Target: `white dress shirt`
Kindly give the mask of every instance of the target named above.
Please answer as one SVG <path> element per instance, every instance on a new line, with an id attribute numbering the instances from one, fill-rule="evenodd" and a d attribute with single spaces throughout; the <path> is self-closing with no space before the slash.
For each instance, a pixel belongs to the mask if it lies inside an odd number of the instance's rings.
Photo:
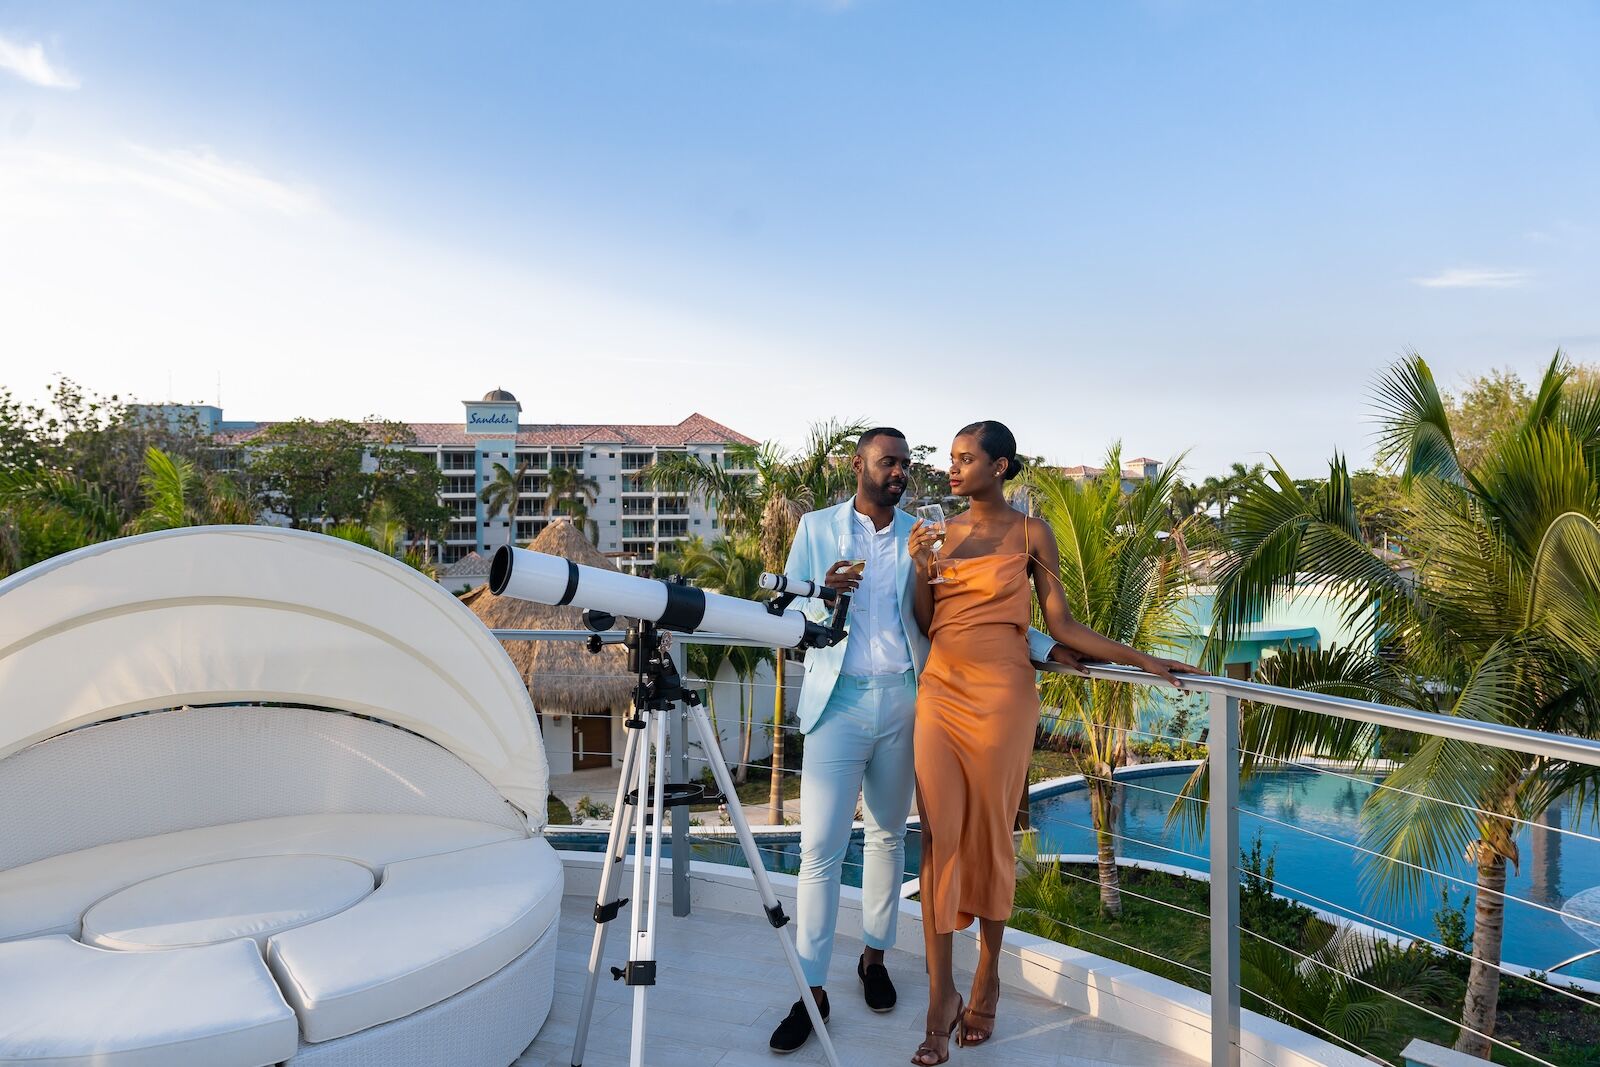
<path id="1" fill-rule="evenodd" d="M 897 562 L 897 544 L 893 520 L 881 530 L 875 528 L 872 520 L 852 506 L 851 543 L 841 546 L 841 559 L 866 559 L 861 582 L 856 589 L 849 611 L 849 635 L 845 643 L 841 671 L 843 675 L 857 677 L 900 674 L 914 669 L 901 615 Z"/>

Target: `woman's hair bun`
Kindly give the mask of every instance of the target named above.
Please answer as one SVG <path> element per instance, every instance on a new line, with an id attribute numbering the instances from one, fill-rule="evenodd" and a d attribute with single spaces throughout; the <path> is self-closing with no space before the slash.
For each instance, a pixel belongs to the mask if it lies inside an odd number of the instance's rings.
<path id="1" fill-rule="evenodd" d="M 1023 471 L 1023 464 L 1018 456 L 1015 436 L 1004 424 L 994 420 L 984 420 L 964 426 L 956 436 L 975 435 L 986 455 L 993 459 L 1007 459 L 1007 465 L 1003 478 L 1008 481 L 1018 476 Z"/>

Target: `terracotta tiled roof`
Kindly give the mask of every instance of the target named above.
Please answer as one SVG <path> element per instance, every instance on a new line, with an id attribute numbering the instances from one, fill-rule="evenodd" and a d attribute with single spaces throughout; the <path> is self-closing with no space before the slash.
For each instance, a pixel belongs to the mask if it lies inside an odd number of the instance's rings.
<path id="1" fill-rule="evenodd" d="M 515 441 L 520 446 L 577 448 L 592 444 L 610 444 L 646 447 L 681 447 L 697 444 L 735 444 L 754 446 L 758 442 L 699 413 L 694 413 L 676 425 L 630 424 L 520 424 Z M 460 423 L 410 423 L 416 445 L 472 447 L 479 441 L 505 440 L 466 435 Z M 225 443 L 246 443 L 274 423 L 260 423 L 248 429 L 221 431 L 216 438 Z"/>

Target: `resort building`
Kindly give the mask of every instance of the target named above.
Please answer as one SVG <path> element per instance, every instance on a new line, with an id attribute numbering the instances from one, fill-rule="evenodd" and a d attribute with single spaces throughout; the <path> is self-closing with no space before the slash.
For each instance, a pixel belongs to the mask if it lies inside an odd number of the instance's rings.
<path id="1" fill-rule="evenodd" d="M 1122 465 L 1121 476 L 1124 490 L 1130 490 L 1139 482 L 1158 477 L 1164 465 L 1163 462 L 1149 457 L 1141 457 L 1125 461 Z M 1098 478 L 1105 474 L 1105 468 L 1081 464 L 1058 469 L 1064 477 L 1080 482 Z"/>
<path id="2" fill-rule="evenodd" d="M 477 400 L 463 401 L 463 419 L 457 423 L 409 423 L 413 436 L 406 449 L 432 456 L 445 476 L 440 501 L 451 512 L 443 543 L 429 542 L 429 552 L 441 566 L 440 581 L 453 591 L 482 584 L 487 574 L 487 560 L 500 545 L 531 542 L 559 512 L 552 483 L 565 481 L 572 496 L 584 499 L 587 532 L 600 552 L 626 571 L 648 571 L 661 549 L 696 534 L 713 541 L 719 528 L 715 507 L 690 494 L 658 491 L 643 472 L 665 453 L 687 454 L 726 468 L 731 462 L 728 446 L 757 444 L 754 440 L 697 412 L 675 424 L 568 424 L 523 422 L 521 405 L 512 393 L 496 388 Z M 209 406 L 163 405 L 159 409 L 170 418 L 180 414 L 204 425 L 229 445 L 247 447 L 271 422 L 223 422 L 221 409 Z M 480 492 L 495 479 L 497 464 L 523 473 L 512 514 L 492 511 Z"/>

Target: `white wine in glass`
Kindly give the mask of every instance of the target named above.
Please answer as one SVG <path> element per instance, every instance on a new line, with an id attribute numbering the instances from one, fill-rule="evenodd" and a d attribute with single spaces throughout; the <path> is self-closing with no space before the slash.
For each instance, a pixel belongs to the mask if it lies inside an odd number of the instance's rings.
<path id="1" fill-rule="evenodd" d="M 932 544 L 932 559 L 930 568 L 932 575 L 929 580 L 929 584 L 942 584 L 952 581 L 940 573 L 938 556 L 943 544 L 946 528 L 946 520 L 941 504 L 929 504 L 918 507 L 916 514 L 919 518 L 935 529 L 937 539 Z"/>

